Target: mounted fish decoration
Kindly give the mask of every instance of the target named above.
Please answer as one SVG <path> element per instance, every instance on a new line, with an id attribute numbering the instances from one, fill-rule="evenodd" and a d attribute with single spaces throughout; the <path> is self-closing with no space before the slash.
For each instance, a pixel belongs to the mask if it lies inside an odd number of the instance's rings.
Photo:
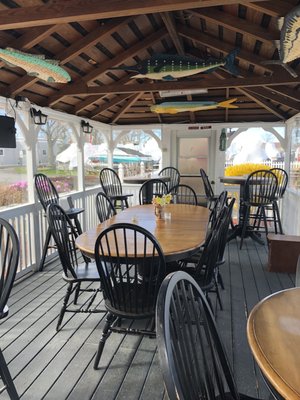
<path id="1" fill-rule="evenodd" d="M 279 45 L 279 56 L 280 60 L 272 60 L 263 62 L 263 64 L 278 64 L 283 66 L 295 79 L 298 75 L 287 63 L 292 61 L 300 57 L 300 6 L 298 6 L 293 9 L 283 18 L 279 19 L 279 25 L 282 25 L 281 30 Z"/>
<path id="2" fill-rule="evenodd" d="M 131 78 L 147 78 L 157 80 L 172 81 L 181 78 L 204 72 L 211 72 L 219 67 L 224 67 L 231 73 L 234 75 L 238 75 L 238 70 L 233 63 L 238 52 L 237 48 L 223 58 L 217 58 L 209 57 L 204 59 L 178 55 L 158 54 L 133 66 L 122 66 L 110 68 L 112 70 L 122 70 L 138 72 Z"/>
<path id="3" fill-rule="evenodd" d="M 220 108 L 237 108 L 239 107 L 233 104 L 237 99 L 235 98 L 233 99 L 226 100 L 222 102 L 204 101 L 179 102 L 166 102 L 156 105 L 151 106 L 151 111 L 160 114 L 166 113 L 167 114 L 176 114 L 176 113 L 192 111 L 192 112 L 204 110 L 208 110 Z"/>
<path id="4" fill-rule="evenodd" d="M 19 67 L 25 70 L 28 75 L 36 77 L 41 80 L 48 82 L 65 83 L 69 82 L 71 79 L 70 75 L 63 68 L 59 66 L 59 61 L 46 59 L 44 55 L 36 55 L 23 52 L 8 47 L 4 49 L 0 49 L 0 59 L 8 65 L 12 67 Z"/>

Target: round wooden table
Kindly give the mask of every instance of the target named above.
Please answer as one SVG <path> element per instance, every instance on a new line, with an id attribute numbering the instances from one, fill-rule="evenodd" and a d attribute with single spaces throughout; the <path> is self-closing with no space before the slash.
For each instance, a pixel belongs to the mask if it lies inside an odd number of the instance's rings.
<path id="1" fill-rule="evenodd" d="M 244 189 L 246 181 L 247 181 L 248 175 L 244 175 L 242 176 L 228 176 L 220 177 L 220 182 L 231 185 L 239 185 L 240 189 L 240 193 L 239 216 L 239 221 L 237 225 L 235 225 L 232 231 L 228 237 L 228 241 L 232 240 L 238 236 L 241 236 L 244 222 L 244 218 L 245 210 L 243 205 L 244 193 Z M 246 227 L 245 237 L 251 237 L 255 241 L 263 245 L 265 244 L 258 234 L 259 233 L 255 231 L 249 226 Z"/>
<path id="2" fill-rule="evenodd" d="M 176 261 L 192 255 L 199 249 L 204 242 L 206 234 L 210 211 L 206 208 L 199 206 L 180 204 L 171 204 L 164 207 L 164 212 L 165 218 L 161 220 L 156 218 L 154 212 L 154 206 L 152 205 L 139 205 L 126 209 L 115 216 L 82 234 L 76 240 L 76 245 L 83 253 L 94 258 L 94 248 L 97 237 L 102 230 L 115 223 L 134 223 L 148 230 L 153 234 L 160 244 L 165 255 L 167 262 Z"/>
<path id="3" fill-rule="evenodd" d="M 293 288 L 278 292 L 264 299 L 255 306 L 251 312 L 248 320 L 247 329 L 248 341 L 253 354 L 263 374 L 267 380 L 276 390 L 280 395 L 289 400 L 300 399 L 300 351 L 300 288 Z"/>

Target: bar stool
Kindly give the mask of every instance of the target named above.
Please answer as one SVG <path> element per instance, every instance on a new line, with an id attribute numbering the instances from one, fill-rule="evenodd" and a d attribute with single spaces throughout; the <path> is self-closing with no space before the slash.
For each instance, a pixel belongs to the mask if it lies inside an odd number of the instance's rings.
<path id="1" fill-rule="evenodd" d="M 34 175 L 34 182 L 37 195 L 40 202 L 46 214 L 48 204 L 59 204 L 59 196 L 57 191 L 51 180 L 45 175 L 41 173 Z M 75 228 L 78 234 L 82 234 L 82 229 L 77 215 L 81 214 L 84 210 L 84 208 L 75 208 L 70 197 L 69 196 L 68 201 L 70 208 L 65 211 L 69 218 L 74 222 Z M 43 270 L 45 260 L 48 249 L 52 246 L 49 246 L 50 240 L 52 235 L 49 227 L 48 227 L 46 235 L 45 243 L 44 243 L 42 255 L 39 266 L 39 271 Z"/>

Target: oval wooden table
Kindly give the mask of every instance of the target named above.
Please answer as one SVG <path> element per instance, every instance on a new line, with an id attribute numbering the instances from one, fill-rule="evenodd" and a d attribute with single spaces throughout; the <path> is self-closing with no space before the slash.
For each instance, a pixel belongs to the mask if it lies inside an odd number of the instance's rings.
<path id="1" fill-rule="evenodd" d="M 83 253 L 94 258 L 94 248 L 96 240 L 100 232 L 107 227 L 115 223 L 134 223 L 148 230 L 153 234 L 160 244 L 165 255 L 167 262 L 176 261 L 194 254 L 201 246 L 204 242 L 210 213 L 208 209 L 200 206 L 180 204 L 171 204 L 164 207 L 165 219 L 160 220 L 155 217 L 154 210 L 154 206 L 152 205 L 142 205 L 131 207 L 119 213 L 115 216 L 82 234 L 76 240 L 76 245 Z"/>
<path id="2" fill-rule="evenodd" d="M 250 313 L 247 325 L 247 329 L 248 341 L 252 352 L 263 374 L 267 380 L 276 390 L 280 395 L 289 400 L 300 399 L 300 305 L 300 288 L 292 288 L 274 294 L 264 299 L 256 305 Z"/>

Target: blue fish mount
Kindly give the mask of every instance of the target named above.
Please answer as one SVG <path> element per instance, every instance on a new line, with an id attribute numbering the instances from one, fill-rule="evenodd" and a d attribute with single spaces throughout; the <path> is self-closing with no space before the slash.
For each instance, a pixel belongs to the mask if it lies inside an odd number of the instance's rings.
<path id="1" fill-rule="evenodd" d="M 239 51 L 239 49 L 235 49 L 225 57 L 221 58 L 208 57 L 206 58 L 201 58 L 177 55 L 163 54 L 158 54 L 154 55 L 150 58 L 140 62 L 133 66 L 122 66 L 109 68 L 112 70 L 123 70 L 136 72 L 138 74 L 131 77 L 134 78 L 144 78 L 167 81 L 172 81 L 200 73 L 209 73 L 220 67 L 224 67 L 226 69 L 232 74 L 236 76 L 239 74 L 238 68 L 234 64 L 235 58 Z"/>

